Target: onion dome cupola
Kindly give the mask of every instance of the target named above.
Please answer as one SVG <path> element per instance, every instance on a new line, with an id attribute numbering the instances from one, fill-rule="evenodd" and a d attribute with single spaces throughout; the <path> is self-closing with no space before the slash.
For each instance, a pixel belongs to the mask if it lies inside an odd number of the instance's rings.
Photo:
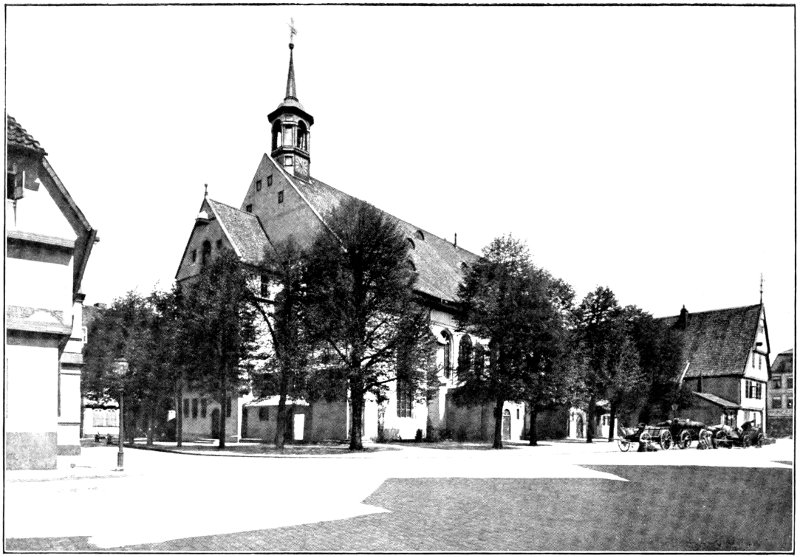
<path id="1" fill-rule="evenodd" d="M 306 178 L 310 175 L 309 171 L 310 163 L 310 135 L 309 130 L 314 122 L 313 116 L 307 113 L 297 98 L 293 60 L 293 53 L 294 43 L 289 42 L 290 56 L 285 100 L 267 116 L 271 127 L 271 156 L 290 174 Z"/>

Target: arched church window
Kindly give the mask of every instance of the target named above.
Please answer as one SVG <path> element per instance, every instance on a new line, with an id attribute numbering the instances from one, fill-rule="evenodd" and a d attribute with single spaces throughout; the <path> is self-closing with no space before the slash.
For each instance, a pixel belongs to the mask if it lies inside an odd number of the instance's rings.
<path id="1" fill-rule="evenodd" d="M 449 378 L 451 374 L 452 362 L 451 363 L 452 347 L 452 337 L 447 330 L 443 330 L 441 334 L 444 343 L 443 348 L 443 365 L 444 377 Z"/>
<path id="2" fill-rule="evenodd" d="M 207 240 L 202 243 L 201 261 L 201 265 L 205 265 L 210 262 L 211 250 L 211 242 Z"/>
<path id="3" fill-rule="evenodd" d="M 297 147 L 302 150 L 308 151 L 308 130 L 304 121 L 300 121 L 297 132 Z"/>
<path id="4" fill-rule="evenodd" d="M 473 348 L 473 343 L 469 334 L 464 334 L 459 343 L 459 348 L 457 368 L 457 376 L 464 378 L 469 371 L 472 364 Z"/>
<path id="5" fill-rule="evenodd" d="M 474 349 L 474 356 L 473 360 L 474 372 L 476 377 L 480 377 L 483 373 L 485 364 L 485 349 L 481 343 L 477 343 Z"/>

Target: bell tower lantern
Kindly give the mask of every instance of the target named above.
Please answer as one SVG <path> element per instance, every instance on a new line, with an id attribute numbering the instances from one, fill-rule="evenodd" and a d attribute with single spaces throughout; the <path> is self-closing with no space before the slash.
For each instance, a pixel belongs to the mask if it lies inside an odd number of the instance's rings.
<path id="1" fill-rule="evenodd" d="M 294 31 L 292 27 L 292 36 L 289 44 L 290 56 L 286 90 L 286 95 L 283 102 L 267 116 L 271 127 L 271 157 L 290 174 L 303 178 L 309 178 L 310 156 L 310 128 L 314 122 L 313 116 L 307 113 L 297 98 L 293 60 L 293 40 Z"/>

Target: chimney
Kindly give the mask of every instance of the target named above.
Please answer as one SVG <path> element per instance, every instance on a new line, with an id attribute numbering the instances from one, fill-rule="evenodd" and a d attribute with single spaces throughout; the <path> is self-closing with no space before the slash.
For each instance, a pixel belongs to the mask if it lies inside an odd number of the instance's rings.
<path id="1" fill-rule="evenodd" d="M 454 236 L 454 244 L 453 242 L 454 247 L 457 247 L 457 233 L 455 233 Z"/>
<path id="2" fill-rule="evenodd" d="M 688 327 L 689 312 L 686 310 L 685 305 L 682 308 L 676 325 L 679 329 L 684 330 Z"/>

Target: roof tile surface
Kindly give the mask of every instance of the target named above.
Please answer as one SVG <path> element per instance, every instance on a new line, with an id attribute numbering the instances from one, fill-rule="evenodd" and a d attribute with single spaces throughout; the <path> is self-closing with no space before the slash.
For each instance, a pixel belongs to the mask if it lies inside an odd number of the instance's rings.
<path id="1" fill-rule="evenodd" d="M 691 363 L 685 377 L 743 375 L 750 352 L 753 348 L 762 305 L 756 305 L 695 313 L 688 313 L 688 324 L 683 333 L 684 340 L 683 361 Z M 677 327 L 679 316 L 659 318 L 673 327 Z"/>
<path id="2" fill-rule="evenodd" d="M 33 138 L 12 116 L 7 115 L 7 141 L 8 145 L 13 145 L 33 150 L 43 155 L 47 154 L 38 141 Z"/>
<path id="3" fill-rule="evenodd" d="M 256 265 L 263 261 L 265 250 L 270 244 L 269 240 L 257 217 L 253 214 L 207 198 L 208 203 L 219 218 L 221 223 L 228 233 L 230 241 L 234 243 L 245 263 Z"/>

